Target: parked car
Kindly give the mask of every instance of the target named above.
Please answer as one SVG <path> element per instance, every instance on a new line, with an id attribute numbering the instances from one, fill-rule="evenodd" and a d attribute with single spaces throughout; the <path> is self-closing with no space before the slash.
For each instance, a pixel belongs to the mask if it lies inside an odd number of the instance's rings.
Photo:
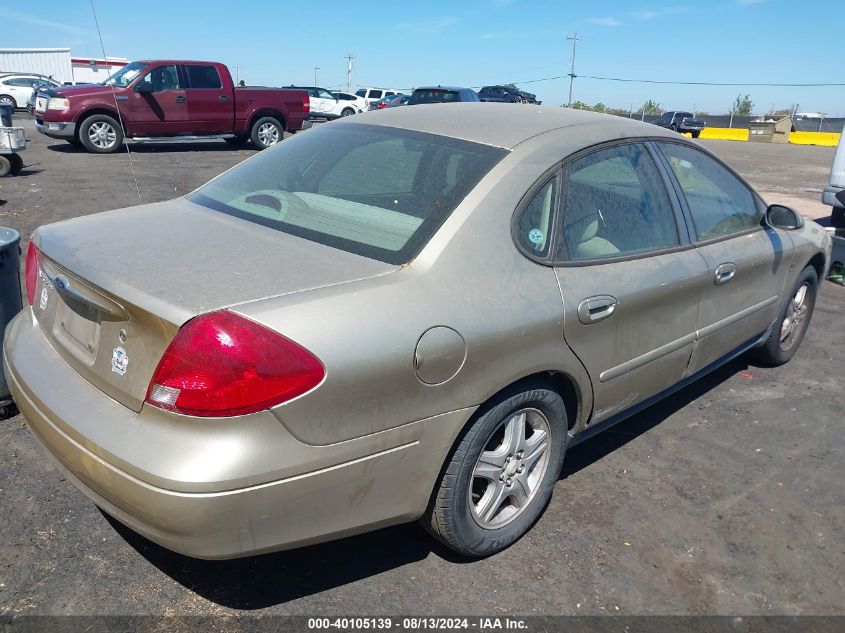
<path id="1" fill-rule="evenodd" d="M 830 255 L 828 232 L 786 207 L 766 204 L 730 167 L 690 140 L 641 122 L 579 110 L 526 108 L 517 118 L 507 104 L 458 103 L 361 114 L 310 130 L 247 160 L 181 199 L 65 220 L 34 231 L 26 258 L 26 307 L 7 327 L 3 355 L 8 385 L 31 430 L 66 477 L 109 514 L 162 546 L 200 558 L 234 557 L 321 541 L 420 518 L 432 535 L 465 556 L 486 556 L 509 546 L 532 526 L 553 494 L 567 449 L 673 392 L 745 351 L 771 366 L 788 362 L 802 341 Z"/>
<path id="2" fill-rule="evenodd" d="M 435 86 L 437 87 L 423 87 L 415 89 L 406 105 L 412 105 L 432 103 L 476 102 L 480 101 L 476 92 L 467 88 Z"/>
<path id="3" fill-rule="evenodd" d="M 658 119 L 653 122 L 656 125 L 667 128 L 679 133 L 691 133 L 693 138 L 699 138 L 701 131 L 706 127 L 706 121 L 696 117 L 691 112 L 677 111 L 670 111 L 662 114 Z"/>
<path id="4" fill-rule="evenodd" d="M 326 89 L 312 86 L 295 86 L 291 85 L 286 87 L 290 89 L 303 90 L 308 93 L 310 101 L 310 119 L 323 119 L 332 120 L 343 116 L 347 116 L 358 113 L 355 106 L 340 98 Z"/>
<path id="5" fill-rule="evenodd" d="M 365 87 L 356 91 L 356 95 L 365 99 L 368 105 L 385 97 L 395 96 L 399 91 L 392 89 L 385 89 L 379 88 Z"/>
<path id="6" fill-rule="evenodd" d="M 845 136 L 845 128 L 843 128 L 831 168 L 829 180 L 829 184 L 825 186 L 822 195 L 822 202 L 832 207 L 830 225 L 838 229 L 845 229 L 845 205 L 837 195 L 841 191 L 845 190 L 845 142 L 842 141 Z"/>
<path id="7" fill-rule="evenodd" d="M 497 86 L 485 86 L 478 92 L 479 100 L 489 102 L 522 103 L 526 103 L 539 104 L 536 99 L 536 95 L 522 91 L 513 86 L 495 85 Z"/>
<path id="8" fill-rule="evenodd" d="M 351 106 L 352 110 L 345 108 L 341 112 L 341 116 L 346 116 L 357 113 L 363 112 L 368 110 L 368 105 L 365 99 L 354 94 L 333 91 L 332 93 L 340 102 L 347 102 L 346 105 Z"/>
<path id="9" fill-rule="evenodd" d="M 369 110 L 378 110 L 383 109 L 389 106 L 392 102 L 396 101 L 399 102 L 395 105 L 402 105 L 401 102 L 402 98 L 406 99 L 406 103 L 410 96 L 406 95 L 398 94 L 400 95 L 393 95 L 385 97 L 381 99 L 370 104 Z"/>
<path id="10" fill-rule="evenodd" d="M 40 88 L 45 87 L 47 88 L 58 87 L 59 83 L 41 75 L 22 73 L 11 73 L 0 76 L 0 105 L 9 105 L 16 109 L 25 107 L 33 92 L 36 87 Z"/>
<path id="11" fill-rule="evenodd" d="M 401 106 L 406 105 L 410 99 L 410 95 L 404 95 L 404 94 L 392 98 L 385 107 L 389 108 Z"/>
<path id="12" fill-rule="evenodd" d="M 136 140 L 194 138 L 220 138 L 236 145 L 251 140 L 257 148 L 262 149 L 282 140 L 285 131 L 297 132 L 308 119 L 310 106 L 307 91 L 254 87 L 235 87 L 227 66 L 214 62 L 167 60 L 148 60 L 129 63 L 101 84 L 53 88 L 38 93 L 35 110 L 37 131 L 51 137 L 62 139 L 96 153 L 114 153 L 121 147 L 124 137 Z"/>

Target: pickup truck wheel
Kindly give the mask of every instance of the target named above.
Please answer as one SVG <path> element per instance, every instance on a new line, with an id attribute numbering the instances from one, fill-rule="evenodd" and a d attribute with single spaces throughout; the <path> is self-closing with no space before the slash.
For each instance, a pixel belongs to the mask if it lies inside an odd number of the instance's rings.
<path id="1" fill-rule="evenodd" d="M 354 109 L 350 108 L 344 108 L 342 111 L 340 116 L 343 117 L 354 115 L 355 113 Z"/>
<path id="2" fill-rule="evenodd" d="M 83 121 L 79 131 L 79 138 L 82 144 L 91 153 L 112 153 L 117 151 L 123 143 L 123 132 L 118 122 L 113 118 L 107 115 L 93 115 Z"/>
<path id="3" fill-rule="evenodd" d="M 10 161 L 4 156 L 0 155 L 0 177 L 4 177 L 10 173 L 12 167 Z"/>
<path id="4" fill-rule="evenodd" d="M 284 129 L 282 125 L 276 118 L 270 117 L 263 117 L 256 120 L 252 127 L 250 137 L 254 145 L 259 149 L 265 149 L 281 141 L 283 138 Z"/>

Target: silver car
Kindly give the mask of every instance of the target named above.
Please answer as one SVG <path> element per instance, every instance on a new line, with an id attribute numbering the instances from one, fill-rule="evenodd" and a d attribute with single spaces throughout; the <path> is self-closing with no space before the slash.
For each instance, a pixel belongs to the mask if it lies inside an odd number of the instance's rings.
<path id="1" fill-rule="evenodd" d="M 735 172 L 696 144 L 653 125 L 583 111 L 538 107 L 513 118 L 510 105 L 460 103 L 366 113 L 296 135 L 178 200 L 77 218 L 37 229 L 26 259 L 28 306 L 6 330 L 5 369 L 14 397 L 37 438 L 63 474 L 108 513 L 159 544 L 195 557 L 227 558 L 292 547 L 418 519 L 439 540 L 465 556 L 486 556 L 513 544 L 537 519 L 556 485 L 567 448 L 630 415 L 748 349 L 761 362 L 780 365 L 795 353 L 810 321 L 818 285 L 828 267 L 830 242 L 824 230 L 785 207 L 767 205 Z"/>

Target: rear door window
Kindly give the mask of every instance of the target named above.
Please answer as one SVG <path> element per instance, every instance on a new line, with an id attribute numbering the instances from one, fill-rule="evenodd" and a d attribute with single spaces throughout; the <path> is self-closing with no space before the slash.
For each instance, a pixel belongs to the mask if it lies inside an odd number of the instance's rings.
<path id="1" fill-rule="evenodd" d="M 568 165 L 563 190 L 562 239 L 558 240 L 557 258 L 574 261 L 626 256 L 666 249 L 680 244 L 679 235 L 674 210 L 660 174 L 646 147 L 638 142 L 601 149 L 578 159 Z"/>
<path id="2" fill-rule="evenodd" d="M 702 241 L 760 227 L 761 217 L 751 190 L 727 169 L 711 157 L 692 147 L 676 143 L 657 143 L 666 158 L 687 202 L 698 239 Z"/>
<path id="3" fill-rule="evenodd" d="M 222 88 L 222 83 L 217 68 L 212 65 L 201 65 L 187 64 L 186 69 L 191 89 L 213 89 L 218 90 Z"/>

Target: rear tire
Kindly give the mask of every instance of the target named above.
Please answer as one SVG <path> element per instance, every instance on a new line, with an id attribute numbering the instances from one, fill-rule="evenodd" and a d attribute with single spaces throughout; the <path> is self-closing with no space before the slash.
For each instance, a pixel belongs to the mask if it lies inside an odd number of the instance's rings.
<path id="1" fill-rule="evenodd" d="M 535 383 L 505 394 L 487 405 L 456 445 L 442 471 L 428 508 L 421 521 L 428 532 L 448 547 L 465 556 L 484 557 L 501 551 L 523 536 L 542 513 L 550 498 L 561 469 L 568 439 L 566 410 L 561 396 L 541 383 Z"/>
<path id="2" fill-rule="evenodd" d="M 84 148 L 89 152 L 103 154 L 113 153 L 119 150 L 122 145 L 124 137 L 122 129 L 118 122 L 111 116 L 99 114 L 88 117 L 82 122 L 78 134 L 79 139 Z"/>
<path id="3" fill-rule="evenodd" d="M 6 156 L 0 155 L 0 177 L 3 177 L 11 173 L 12 168 L 11 163 Z"/>
<path id="4" fill-rule="evenodd" d="M 750 358 L 757 363 L 766 366 L 779 366 L 789 361 L 798 350 L 809 325 L 814 309 L 818 284 L 818 274 L 812 266 L 807 266 L 800 274 L 788 298 L 786 303 L 772 327 L 771 333 L 764 345 L 751 351 Z"/>
<path id="5" fill-rule="evenodd" d="M 253 144 L 260 150 L 265 149 L 283 140 L 284 128 L 278 119 L 271 117 L 261 117 L 254 122 L 250 134 L 250 138 Z"/>
<path id="6" fill-rule="evenodd" d="M 352 108 L 344 108 L 341 113 L 340 115 L 341 117 L 345 117 L 353 115 L 357 112 Z"/>
<path id="7" fill-rule="evenodd" d="M 18 107 L 14 98 L 9 95 L 0 95 L 0 105 L 11 105 L 14 111 Z"/>

